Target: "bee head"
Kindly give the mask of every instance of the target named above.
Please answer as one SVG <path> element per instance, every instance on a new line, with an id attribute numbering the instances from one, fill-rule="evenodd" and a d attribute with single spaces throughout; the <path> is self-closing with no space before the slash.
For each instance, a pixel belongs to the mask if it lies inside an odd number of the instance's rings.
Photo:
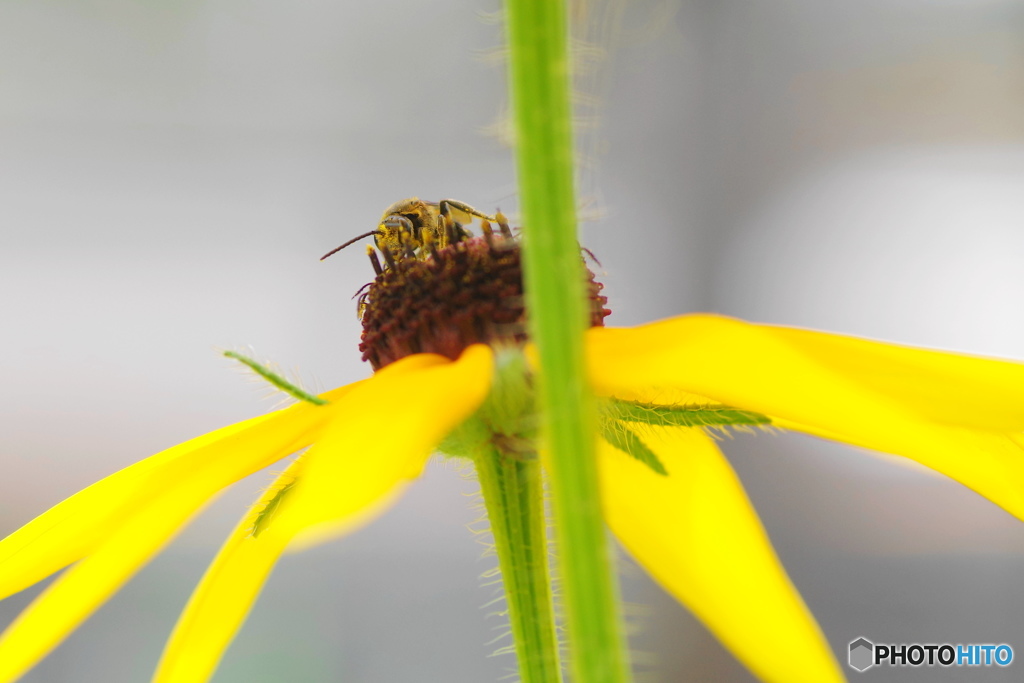
<path id="1" fill-rule="evenodd" d="M 372 235 L 378 248 L 394 254 L 401 254 L 407 246 L 416 249 L 424 244 L 422 234 L 425 228 L 434 234 L 439 213 L 437 205 L 413 197 L 394 203 L 385 211 L 376 229 L 362 234 L 348 241 L 324 255 L 321 261 L 360 240 Z"/>
<path id="2" fill-rule="evenodd" d="M 412 197 L 395 203 L 385 211 L 378 226 L 376 244 L 382 250 L 386 248 L 400 254 L 407 245 L 415 249 L 424 244 L 423 232 L 429 232 L 432 238 L 437 236 L 439 211 L 437 204 L 428 202 Z"/>

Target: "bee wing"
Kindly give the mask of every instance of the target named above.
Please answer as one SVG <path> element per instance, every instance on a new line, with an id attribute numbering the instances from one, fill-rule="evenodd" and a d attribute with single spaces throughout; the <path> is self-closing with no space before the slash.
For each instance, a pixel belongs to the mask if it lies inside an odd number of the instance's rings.
<path id="1" fill-rule="evenodd" d="M 453 219 L 461 225 L 466 225 L 471 223 L 475 220 L 473 216 L 456 208 L 452 207 L 450 212 Z"/>

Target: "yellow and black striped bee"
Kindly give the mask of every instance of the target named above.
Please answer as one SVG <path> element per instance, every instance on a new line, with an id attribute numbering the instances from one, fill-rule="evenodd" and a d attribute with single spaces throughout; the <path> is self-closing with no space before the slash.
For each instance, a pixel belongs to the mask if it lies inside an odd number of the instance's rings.
<path id="1" fill-rule="evenodd" d="M 352 239 L 324 255 L 321 260 L 366 237 L 374 236 L 375 244 L 387 260 L 425 254 L 431 249 L 439 249 L 471 236 L 463 226 L 478 218 L 489 226 L 492 221 L 503 226 L 505 222 L 504 216 L 490 216 L 461 201 L 448 199 L 432 202 L 412 197 L 394 203 L 386 209 L 376 228 Z"/>
<path id="2" fill-rule="evenodd" d="M 450 199 L 444 199 L 435 203 L 412 197 L 392 204 L 384 213 L 378 227 L 375 238 L 377 246 L 381 249 L 388 248 L 395 252 L 408 246 L 415 250 L 432 242 L 439 248 L 469 236 L 462 226 L 473 221 L 474 217 L 493 222 L 495 218 L 481 212 L 465 203 Z M 450 218 L 453 225 L 451 229 L 446 229 L 446 217 Z M 453 230 L 457 233 L 454 235 L 448 234 Z"/>

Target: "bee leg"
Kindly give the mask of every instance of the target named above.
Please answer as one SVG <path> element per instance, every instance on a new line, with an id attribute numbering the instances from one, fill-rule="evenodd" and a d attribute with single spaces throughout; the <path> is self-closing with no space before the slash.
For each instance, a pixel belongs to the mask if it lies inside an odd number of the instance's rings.
<path id="1" fill-rule="evenodd" d="M 399 234 L 399 239 L 401 246 L 401 252 L 405 258 L 415 258 L 415 246 L 412 235 L 403 229 Z"/>
<path id="2" fill-rule="evenodd" d="M 449 215 L 449 211 L 453 209 L 464 214 L 493 222 L 497 222 L 495 218 L 484 213 L 467 204 L 457 200 L 447 199 L 443 199 L 438 202 L 439 210 L 442 215 Z"/>
<path id="3" fill-rule="evenodd" d="M 468 231 L 463 228 L 461 224 L 454 220 L 448 215 L 443 215 L 441 219 L 444 224 L 444 232 L 448 244 L 456 244 L 473 236 Z"/>
<path id="4" fill-rule="evenodd" d="M 442 214 L 440 220 L 443 224 L 443 228 L 446 244 L 453 244 L 458 243 L 459 239 L 454 229 L 454 224 L 450 217 L 446 214 Z"/>

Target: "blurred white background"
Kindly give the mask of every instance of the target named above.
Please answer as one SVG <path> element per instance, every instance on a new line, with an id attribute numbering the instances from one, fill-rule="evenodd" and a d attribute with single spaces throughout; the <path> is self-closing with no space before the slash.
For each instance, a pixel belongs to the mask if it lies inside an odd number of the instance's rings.
<path id="1" fill-rule="evenodd" d="M 247 345 L 328 388 L 363 377 L 353 294 L 373 272 L 358 248 L 318 264 L 320 254 L 374 225 L 384 207 L 404 196 L 459 198 L 484 209 L 516 207 L 509 151 L 479 132 L 502 111 L 505 78 L 480 56 L 500 46 L 500 27 L 480 20 L 495 2 L 272 3 L 229 0 L 46 0 L 0 3 L 0 464 L 0 535 L 13 530 L 64 497 L 140 457 L 274 405 L 215 351 Z M 609 75 L 602 157 L 590 174 L 606 217 L 585 227 L 584 242 L 601 258 L 615 326 L 699 309 L 976 353 L 1024 357 L 1024 4 L 1018 0 L 689 1 L 629 3 Z M 792 575 L 840 657 L 858 635 L 880 642 L 1008 642 L 1024 655 L 1024 525 L 955 483 L 888 459 L 803 437 L 760 435 L 724 443 Z M 450 468 L 434 467 L 386 517 L 346 540 L 283 560 L 216 677 L 216 682 L 494 681 L 514 663 L 510 656 L 488 658 L 504 625 L 481 608 L 492 596 L 478 577 L 490 564 L 464 525 L 477 517 L 466 496 L 476 488 Z M 147 680 L 174 620 L 221 539 L 267 479 L 263 473 L 232 488 L 82 629 L 23 680 L 30 683 L 135 682 Z M 689 615 L 627 563 L 623 581 L 635 610 L 637 665 L 651 681 L 750 681 L 750 677 Z M 10 622 L 38 588 L 0 603 L 0 623 Z M 1016 667 L 969 672 L 978 681 L 1020 680 Z M 928 680 L 960 680 L 961 672 L 928 670 Z M 896 673 L 875 669 L 864 680 L 900 680 Z"/>

